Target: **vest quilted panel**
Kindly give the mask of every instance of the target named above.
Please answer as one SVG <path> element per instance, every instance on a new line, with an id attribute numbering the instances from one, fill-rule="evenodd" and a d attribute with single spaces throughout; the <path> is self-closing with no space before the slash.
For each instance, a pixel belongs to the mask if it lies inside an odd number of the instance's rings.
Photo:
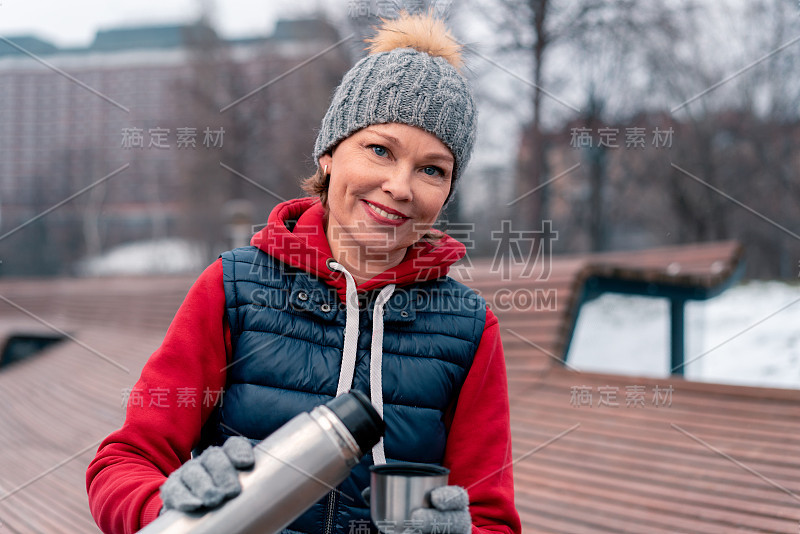
<path id="1" fill-rule="evenodd" d="M 329 401 L 335 394 L 341 362 L 346 312 L 335 291 L 305 272 L 282 264 L 255 247 L 247 247 L 222 254 L 224 288 L 234 354 L 229 366 L 226 391 L 220 411 L 216 442 L 238 433 L 260 441 L 297 414 Z M 484 329 L 486 303 L 467 287 L 448 278 L 398 288 L 386 306 L 384 318 L 383 371 L 384 418 L 386 422 L 385 448 L 387 459 L 441 464 L 446 438 L 443 416 L 464 382 Z M 368 510 L 359 492 L 369 483 L 368 466 L 373 462 L 368 454 L 340 488 L 349 498 L 334 493 L 316 505 L 289 528 L 306 532 L 317 532 L 319 519 L 335 509 L 336 530 L 346 534 L 348 521 L 368 521 Z M 369 370 L 372 329 L 372 300 L 377 293 L 365 296 L 359 319 L 359 339 L 353 387 L 369 395 Z"/>

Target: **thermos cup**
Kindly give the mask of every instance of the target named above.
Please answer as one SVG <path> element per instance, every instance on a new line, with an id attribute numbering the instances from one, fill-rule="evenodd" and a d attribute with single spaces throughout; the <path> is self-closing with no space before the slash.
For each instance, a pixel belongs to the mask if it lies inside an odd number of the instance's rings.
<path id="1" fill-rule="evenodd" d="M 434 488 L 448 485 L 449 469 L 435 465 L 405 462 L 395 462 L 371 466 L 370 503 L 370 515 L 377 528 L 387 534 L 400 533 L 405 530 L 414 531 L 411 514 L 417 508 L 431 508 L 430 493 Z"/>
<path id="2" fill-rule="evenodd" d="M 185 513 L 169 510 L 143 529 L 139 534 L 220 534 L 273 534 L 280 531 L 344 480 L 363 455 L 378 442 L 384 431 L 384 424 L 366 396 L 356 391 L 352 391 L 315 408 L 311 412 L 299 414 L 277 430 L 254 448 L 255 464 L 252 470 L 242 471 L 239 476 L 242 487 L 242 493 L 207 513 Z"/>

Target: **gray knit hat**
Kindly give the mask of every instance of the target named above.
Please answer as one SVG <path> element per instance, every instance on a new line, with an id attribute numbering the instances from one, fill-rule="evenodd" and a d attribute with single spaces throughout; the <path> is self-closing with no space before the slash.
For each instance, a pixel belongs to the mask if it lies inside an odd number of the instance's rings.
<path id="1" fill-rule="evenodd" d="M 313 156 L 316 161 L 341 141 L 357 131 L 372 124 L 401 123 L 419 127 L 438 137 L 454 154 L 453 182 L 466 166 L 470 158 L 475 137 L 477 111 L 473 96 L 465 79 L 447 59 L 436 54 L 437 50 L 430 50 L 431 31 L 421 36 L 411 33 L 395 40 L 407 46 L 371 54 L 360 60 L 345 76 L 335 92 L 330 106 L 324 118 L 315 144 Z M 439 25 L 433 29 L 444 28 L 439 21 L 432 21 Z M 442 39 L 452 39 L 447 35 L 441 35 Z M 454 41 L 449 42 L 451 49 Z"/>

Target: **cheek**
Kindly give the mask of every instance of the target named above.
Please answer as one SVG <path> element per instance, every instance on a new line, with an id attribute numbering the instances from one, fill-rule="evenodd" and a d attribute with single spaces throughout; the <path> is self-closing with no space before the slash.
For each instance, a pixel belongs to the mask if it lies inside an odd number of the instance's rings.
<path id="1" fill-rule="evenodd" d="M 429 193 L 422 198 L 425 198 L 425 210 L 429 218 L 435 220 L 441 211 L 446 200 L 449 189 L 445 190 L 437 188 L 437 189 L 427 192 Z"/>
<path id="2" fill-rule="evenodd" d="M 336 177 L 332 177 L 329 183 L 328 194 L 328 199 L 329 205 L 334 205 L 331 207 L 342 206 L 346 199 L 348 189 L 347 184 L 340 175 Z"/>
<path id="3" fill-rule="evenodd" d="M 336 174 L 332 176 L 330 180 L 329 191 L 335 191 L 337 195 L 342 198 L 360 194 L 374 186 L 369 177 L 365 176 L 363 170 L 359 169 L 353 169 L 349 166 L 341 165 Z"/>

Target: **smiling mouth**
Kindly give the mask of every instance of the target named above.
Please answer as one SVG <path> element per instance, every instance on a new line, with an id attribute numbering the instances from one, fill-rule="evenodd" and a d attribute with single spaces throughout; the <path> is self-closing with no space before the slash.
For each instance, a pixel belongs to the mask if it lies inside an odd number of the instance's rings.
<path id="1" fill-rule="evenodd" d="M 379 215 L 387 219 L 392 220 L 401 220 L 409 218 L 407 217 L 389 212 L 368 201 L 363 201 L 374 211 Z"/>

